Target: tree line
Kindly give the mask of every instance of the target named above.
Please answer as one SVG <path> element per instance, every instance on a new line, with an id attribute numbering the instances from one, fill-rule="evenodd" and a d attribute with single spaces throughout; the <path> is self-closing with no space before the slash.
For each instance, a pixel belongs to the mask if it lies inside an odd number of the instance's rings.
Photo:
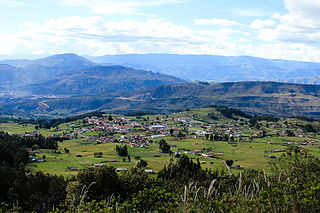
<path id="1" fill-rule="evenodd" d="M 12 167 L 16 167 L 22 163 L 27 163 L 29 158 L 29 154 L 26 148 L 31 148 L 35 145 L 42 149 L 57 149 L 58 145 L 57 141 L 53 138 L 46 138 L 41 135 L 31 136 L 27 136 L 23 137 L 16 135 L 10 135 L 4 132 L 0 132 L 0 163 L 3 165 L 7 165 Z"/>

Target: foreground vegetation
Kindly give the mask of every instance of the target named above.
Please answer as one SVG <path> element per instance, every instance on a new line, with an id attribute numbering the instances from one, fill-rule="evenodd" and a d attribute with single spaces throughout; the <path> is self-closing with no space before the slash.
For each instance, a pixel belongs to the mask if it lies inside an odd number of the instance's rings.
<path id="1" fill-rule="evenodd" d="M 230 175 L 221 170 L 203 170 L 199 163 L 194 162 L 184 155 L 179 158 L 176 162 L 172 162 L 161 170 L 156 178 L 152 178 L 139 169 L 131 169 L 127 171 L 117 173 L 114 167 L 102 166 L 82 170 L 76 177 L 66 180 L 61 177 L 46 175 L 40 172 L 30 175 L 26 175 L 22 167 L 16 171 L 8 167 L 1 166 L 0 171 L 1 177 L 1 211 L 8 212 L 34 211 L 41 212 L 319 212 L 320 188 L 320 160 L 295 148 L 285 154 L 272 166 L 273 172 L 268 175 L 263 170 L 246 170 L 236 175 Z"/>

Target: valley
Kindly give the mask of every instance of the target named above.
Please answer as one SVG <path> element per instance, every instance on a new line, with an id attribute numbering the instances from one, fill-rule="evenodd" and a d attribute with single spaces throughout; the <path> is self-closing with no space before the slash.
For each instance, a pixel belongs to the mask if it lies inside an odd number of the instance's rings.
<path id="1" fill-rule="evenodd" d="M 46 1 L 0 0 L 0 213 L 320 213 L 320 203 L 320 0 L 227 0 L 218 1 L 206 0 L 88 0 Z"/>
<path id="2" fill-rule="evenodd" d="M 177 113 L 144 115 L 139 113 L 128 115 L 104 114 L 100 117 L 94 116 L 63 123 L 47 129 L 42 126 L 46 124 L 33 124 L 1 123 L 0 130 L 14 134 L 29 137 L 40 134 L 48 138 L 58 138 L 58 149 L 38 149 L 30 147 L 30 161 L 26 168 L 32 172 L 40 171 L 54 175 L 73 176 L 81 170 L 91 167 L 104 165 L 127 169 L 138 167 L 137 163 L 143 160 L 147 162 L 146 171 L 157 174 L 164 166 L 168 166 L 169 162 L 178 158 L 182 155 L 186 155 L 190 158 L 201 163 L 202 168 L 227 171 L 223 162 L 229 160 L 233 161 L 231 172 L 237 174 L 242 168 L 249 169 L 263 169 L 270 173 L 269 164 L 275 162 L 281 155 L 294 146 L 315 156 L 320 157 L 320 142 L 319 131 L 320 123 L 316 121 L 310 122 L 293 118 L 279 118 L 264 116 L 251 116 L 239 111 L 224 107 L 216 106 L 207 108 L 197 108 Z M 116 151 L 116 146 L 127 147 L 128 153 L 121 157 Z M 163 139 L 168 144 L 169 150 L 164 151 L 158 146 Z"/>

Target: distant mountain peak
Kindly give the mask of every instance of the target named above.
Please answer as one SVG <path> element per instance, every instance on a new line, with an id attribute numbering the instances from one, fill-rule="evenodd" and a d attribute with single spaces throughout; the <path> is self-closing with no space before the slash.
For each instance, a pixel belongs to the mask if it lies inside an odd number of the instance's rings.
<path id="1" fill-rule="evenodd" d="M 64 53 L 66 54 L 62 54 L 54 55 L 44 58 L 36 60 L 33 62 L 44 66 L 55 66 L 64 65 L 67 63 L 73 63 L 72 66 L 78 66 L 79 64 L 84 65 L 94 65 L 94 63 L 87 59 L 83 57 L 77 55 L 73 53 Z"/>

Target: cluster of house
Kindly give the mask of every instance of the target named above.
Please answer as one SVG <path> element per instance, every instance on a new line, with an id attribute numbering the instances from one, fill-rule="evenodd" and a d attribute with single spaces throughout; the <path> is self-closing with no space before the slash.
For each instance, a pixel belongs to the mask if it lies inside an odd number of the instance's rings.
<path id="1" fill-rule="evenodd" d="M 39 162 L 37 163 L 42 162 L 44 162 L 44 158 L 42 157 L 37 157 L 36 154 L 40 152 L 34 151 L 29 151 L 29 159 L 31 159 L 33 163 L 34 162 Z"/>
<path id="2" fill-rule="evenodd" d="M 133 148 L 138 147 L 147 149 L 149 144 L 152 144 L 153 142 L 153 140 L 146 137 L 147 136 L 143 134 L 137 135 L 139 134 L 132 134 L 128 136 L 124 135 L 120 136 L 124 139 L 128 140 L 129 144 L 129 146 Z"/>
<path id="3" fill-rule="evenodd" d="M 125 172 L 129 170 L 128 168 L 123 168 L 119 167 L 114 170 L 117 172 Z M 67 167 L 67 170 L 72 171 L 78 171 L 81 170 L 77 167 Z M 153 169 L 144 169 L 145 172 L 149 174 L 153 174 L 155 173 Z M 95 167 L 107 165 L 103 163 L 97 163 L 95 164 L 91 165 Z"/>
<path id="4" fill-rule="evenodd" d="M 310 141 L 306 142 L 286 142 L 286 144 L 291 145 L 305 145 L 310 146 L 314 145 L 315 142 L 318 142 L 316 141 Z"/>
<path id="5" fill-rule="evenodd" d="M 39 132 L 37 131 L 32 131 L 30 132 L 26 131 L 23 133 L 18 135 L 23 136 L 29 137 L 27 136 L 34 136 L 39 135 Z"/>
<path id="6" fill-rule="evenodd" d="M 95 140 L 98 142 L 103 143 L 121 143 L 125 141 L 123 140 L 115 138 L 117 137 L 111 136 L 105 136 L 101 137 Z"/>
<path id="7" fill-rule="evenodd" d="M 112 120 L 108 121 L 103 120 L 95 116 L 94 116 L 90 118 L 85 118 L 84 120 L 90 124 L 94 124 L 97 125 L 90 130 L 97 131 L 103 130 L 108 132 L 119 133 L 119 134 L 124 133 L 130 132 L 130 130 L 140 128 L 144 128 L 144 126 L 140 123 L 132 119 L 123 118 L 113 118 Z"/>
<path id="8" fill-rule="evenodd" d="M 218 156 L 222 156 L 225 154 L 221 152 L 212 151 L 198 150 L 189 151 L 191 150 L 188 151 L 184 151 L 185 154 L 193 154 L 199 156 L 201 156 L 207 158 L 213 158 Z"/>

